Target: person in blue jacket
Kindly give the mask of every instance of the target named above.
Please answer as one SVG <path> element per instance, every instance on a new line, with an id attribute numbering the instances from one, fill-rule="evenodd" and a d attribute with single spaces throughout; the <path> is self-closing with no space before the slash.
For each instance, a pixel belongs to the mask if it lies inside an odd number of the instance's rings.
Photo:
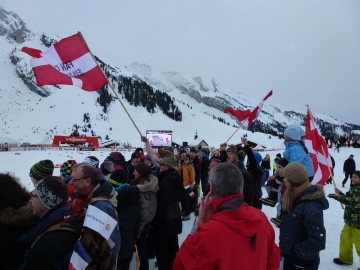
<path id="1" fill-rule="evenodd" d="M 284 134 L 284 138 L 285 150 L 283 156 L 289 163 L 296 162 L 303 164 L 306 168 L 308 172 L 308 176 L 310 183 L 313 178 L 314 174 L 314 170 L 312 160 L 308 153 L 308 151 L 303 142 L 302 137 L 306 136 L 300 125 L 296 124 L 291 124 L 285 129 Z"/>

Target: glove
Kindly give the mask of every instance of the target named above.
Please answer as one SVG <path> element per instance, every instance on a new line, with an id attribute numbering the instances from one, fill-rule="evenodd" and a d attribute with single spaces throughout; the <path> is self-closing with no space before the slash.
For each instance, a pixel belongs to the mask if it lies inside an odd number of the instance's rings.
<path id="1" fill-rule="evenodd" d="M 331 198 L 336 198 L 339 196 L 335 193 L 331 193 L 333 194 L 328 194 L 328 197 Z"/>

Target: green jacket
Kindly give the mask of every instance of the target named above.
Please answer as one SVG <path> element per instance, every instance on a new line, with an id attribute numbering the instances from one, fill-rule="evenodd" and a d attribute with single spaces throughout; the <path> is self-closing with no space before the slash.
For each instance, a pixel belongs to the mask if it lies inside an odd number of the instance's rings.
<path id="1" fill-rule="evenodd" d="M 344 218 L 345 223 L 351 226 L 358 228 L 360 228 L 360 186 L 352 186 L 349 191 L 345 194 L 341 192 L 338 194 L 329 194 L 328 197 L 336 200 L 345 205 Z"/>

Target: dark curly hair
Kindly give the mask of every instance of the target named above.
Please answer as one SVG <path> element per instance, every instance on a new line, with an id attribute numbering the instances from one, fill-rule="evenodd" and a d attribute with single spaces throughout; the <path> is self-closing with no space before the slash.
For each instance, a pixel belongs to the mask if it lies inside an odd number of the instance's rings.
<path id="1" fill-rule="evenodd" d="M 12 175 L 8 173 L 0 173 L 0 212 L 4 209 L 9 207 L 18 208 L 25 205 L 29 200 L 30 196 L 28 191 L 21 185 L 19 179 Z"/>

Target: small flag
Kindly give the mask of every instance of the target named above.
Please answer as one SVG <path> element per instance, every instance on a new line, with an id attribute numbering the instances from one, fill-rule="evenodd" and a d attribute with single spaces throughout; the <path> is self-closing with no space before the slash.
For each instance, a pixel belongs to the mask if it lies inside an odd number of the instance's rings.
<path id="1" fill-rule="evenodd" d="M 89 206 L 87 210 L 83 226 L 87 227 L 97 232 L 101 235 L 108 241 L 114 229 L 116 228 L 117 224 L 117 220 L 116 220 L 109 215 L 98 208 L 94 206 L 90 205 Z"/>
<path id="2" fill-rule="evenodd" d="M 63 39 L 52 46 L 45 52 L 39 50 L 26 47 L 22 47 L 22 51 L 33 57 L 30 62 L 36 78 L 36 81 L 39 86 L 60 84 L 69 85 L 73 85 L 88 91 L 96 91 L 102 88 L 108 81 L 100 68 L 95 61 L 87 45 L 84 40 L 82 35 L 79 33 Z"/>
<path id="3" fill-rule="evenodd" d="M 71 257 L 69 267 L 68 269 L 71 270 L 81 270 L 86 269 L 86 267 L 90 264 L 91 260 L 91 258 L 88 254 L 81 242 L 78 240 L 75 245 L 74 250 Z"/>
<path id="4" fill-rule="evenodd" d="M 272 89 L 253 110 L 246 109 L 248 110 L 235 110 L 231 107 L 226 107 L 223 112 L 233 116 L 239 121 L 241 125 L 245 126 L 249 126 L 255 121 L 258 116 L 258 115 L 262 109 L 264 102 L 273 94 Z"/>

